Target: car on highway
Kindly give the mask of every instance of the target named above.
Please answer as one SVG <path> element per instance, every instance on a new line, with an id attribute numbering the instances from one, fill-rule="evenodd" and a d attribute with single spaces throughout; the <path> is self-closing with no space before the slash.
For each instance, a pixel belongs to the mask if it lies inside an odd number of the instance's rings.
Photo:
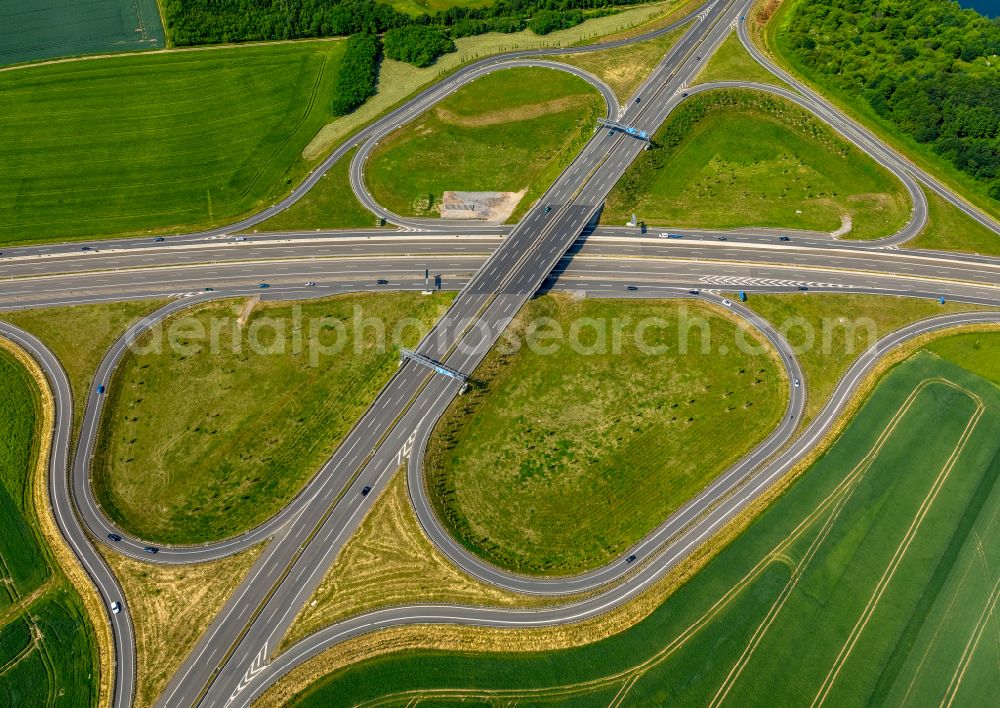
<path id="1" fill-rule="evenodd" d="M 92 248 L 88 246 L 82 246 L 80 250 L 85 252 L 93 250 L 92 249 Z"/>
<path id="2" fill-rule="evenodd" d="M 611 129 L 608 132 L 609 137 L 614 135 L 614 131 L 615 130 Z"/>
<path id="3" fill-rule="evenodd" d="M 158 547 L 148 546 L 147 546 L 143 549 L 146 553 L 150 554 L 154 554 L 158 553 L 159 549 Z"/>
<path id="4" fill-rule="evenodd" d="M 550 205 L 546 205 L 544 208 L 544 212 L 548 214 L 551 210 L 551 206 Z"/>
<path id="5" fill-rule="evenodd" d="M 206 292 L 214 292 L 214 288 L 212 287 L 207 287 L 203 289 Z"/>
<path id="6" fill-rule="evenodd" d="M 314 287 L 316 286 L 316 282 L 312 281 L 308 281 L 304 283 L 305 288 L 306 287 Z"/>
<path id="7" fill-rule="evenodd" d="M 636 97 L 634 101 L 635 105 L 636 104 L 640 103 L 641 97 Z"/>
<path id="8" fill-rule="evenodd" d="M 378 279 L 377 282 L 378 285 L 384 285 L 388 284 L 389 281 L 385 279 Z"/>
<path id="9" fill-rule="evenodd" d="M 790 237 L 786 236 L 781 236 L 780 238 L 779 236 L 779 241 L 785 242 L 789 242 L 791 240 Z"/>
<path id="10" fill-rule="evenodd" d="M 105 387 L 102 383 L 102 385 L 99 385 L 97 390 L 98 394 L 103 394 L 105 391 Z"/>
<path id="11" fill-rule="evenodd" d="M 629 564 L 635 561 L 637 557 L 634 553 L 626 559 L 626 563 Z"/>
<path id="12" fill-rule="evenodd" d="M 121 611 L 121 603 L 117 601 L 115 601 L 111 603 L 111 609 L 112 613 L 117 614 Z"/>
<path id="13" fill-rule="evenodd" d="M 688 92 L 683 92 L 682 95 L 682 97 L 688 97 Z"/>
<path id="14" fill-rule="evenodd" d="M 371 487 L 366 485 L 367 486 L 364 486 L 361 492 L 362 497 L 363 496 L 367 496 L 370 492 L 371 491 Z"/>
<path id="15" fill-rule="evenodd" d="M 732 301 L 728 299 L 722 299 L 722 304 L 727 307 L 732 307 Z"/>
<path id="16" fill-rule="evenodd" d="M 798 288 L 799 291 L 808 291 L 808 286 L 804 285 L 799 285 Z"/>
<path id="17" fill-rule="evenodd" d="M 694 295 L 699 295 L 700 293 L 701 292 L 697 289 L 692 289 L 688 291 L 688 293 Z"/>
<path id="18" fill-rule="evenodd" d="M 722 242 L 728 241 L 728 238 L 725 236 L 719 236 L 718 239 L 720 241 L 724 241 Z"/>
<path id="19" fill-rule="evenodd" d="M 235 237 L 235 242 L 243 242 L 247 240 L 247 237 L 243 236 L 239 236 Z"/>
<path id="20" fill-rule="evenodd" d="M 260 289 L 266 289 L 270 287 L 268 283 L 264 282 L 263 282 L 258 285 L 259 290 Z"/>
<path id="21" fill-rule="evenodd" d="M 638 287 L 634 285 L 629 285 L 625 288 L 629 291 L 637 291 L 638 289 Z"/>
<path id="22" fill-rule="evenodd" d="M 155 243 L 156 242 L 162 242 L 165 240 L 164 237 L 158 236 L 153 239 Z"/>
<path id="23" fill-rule="evenodd" d="M 793 384 L 796 388 L 800 387 L 800 381 L 797 377 L 793 380 Z"/>
<path id="24" fill-rule="evenodd" d="M 667 233 L 663 234 L 660 234 L 660 238 L 675 239 L 679 239 L 683 238 L 683 236 L 679 234 Z"/>
<path id="25" fill-rule="evenodd" d="M 108 535 L 107 533 L 107 538 L 111 541 L 116 542 L 120 542 L 122 539 L 120 535 L 113 533 L 109 533 Z"/>

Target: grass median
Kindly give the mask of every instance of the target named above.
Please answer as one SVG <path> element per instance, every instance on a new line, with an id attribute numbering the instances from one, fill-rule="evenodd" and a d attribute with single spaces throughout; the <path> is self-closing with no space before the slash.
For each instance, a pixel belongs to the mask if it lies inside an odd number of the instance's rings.
<path id="1" fill-rule="evenodd" d="M 94 489 L 105 511 L 126 530 L 159 543 L 199 543 L 227 537 L 257 525 L 281 509 L 320 467 L 398 367 L 398 346 L 413 346 L 450 300 L 452 294 L 387 293 L 347 295 L 299 303 L 229 300 L 207 304 L 174 318 L 140 340 L 137 349 L 126 354 L 111 381 L 94 466 Z"/>
<path id="2" fill-rule="evenodd" d="M 901 182 L 863 153 L 851 146 L 802 109 L 778 97 L 751 91 L 726 89 L 690 97 L 673 112 L 652 139 L 653 148 L 641 154 L 610 193 L 602 217 L 603 223 L 622 224 L 634 213 L 647 223 L 706 228 L 770 227 L 835 232 L 845 238 L 873 238 L 893 234 L 907 222 L 911 205 Z"/>
<path id="3" fill-rule="evenodd" d="M 530 302 L 506 335 L 524 344 L 513 353 L 500 344 L 475 372 L 475 390 L 456 400 L 434 430 L 425 463 L 429 494 L 440 519 L 466 548 L 493 563 L 518 572 L 551 575 L 571 574 L 603 565 L 635 543 L 771 432 L 783 414 L 788 383 L 772 349 L 760 343 L 755 332 L 745 333 L 723 309 L 693 301 L 578 300 L 553 294 Z M 563 338 L 544 339 L 557 328 L 563 330 Z"/>
<path id="4" fill-rule="evenodd" d="M 802 367 L 808 394 L 802 424 L 809 422 L 825 405 L 837 384 L 858 355 L 877 341 L 892 332 L 916 321 L 943 314 L 990 309 L 974 305 L 947 302 L 943 305 L 933 299 L 860 294 L 815 293 L 757 294 L 751 293 L 747 305 L 770 322 L 788 340 Z"/>
<path id="5" fill-rule="evenodd" d="M 597 116 L 603 115 L 603 104 L 596 90 L 581 79 L 561 71 L 534 67 L 501 70 L 483 77 L 463 87 L 411 123 L 384 139 L 367 161 L 365 178 L 375 200 L 400 215 L 439 216 L 442 195 L 446 190 L 508 192 L 519 194 L 513 200 L 515 218 L 537 199 L 591 137 Z"/>

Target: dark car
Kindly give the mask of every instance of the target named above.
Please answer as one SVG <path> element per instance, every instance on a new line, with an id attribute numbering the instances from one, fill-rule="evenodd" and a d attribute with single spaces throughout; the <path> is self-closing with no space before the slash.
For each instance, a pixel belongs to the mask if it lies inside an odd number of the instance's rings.
<path id="1" fill-rule="evenodd" d="M 120 535 L 113 533 L 109 533 L 108 535 L 107 533 L 107 538 L 111 541 L 116 542 L 120 542 L 122 539 Z"/>
<path id="2" fill-rule="evenodd" d="M 641 98 L 640 97 L 636 97 L 634 103 L 636 103 L 636 104 L 640 103 Z"/>
<path id="3" fill-rule="evenodd" d="M 268 283 L 260 283 L 258 286 L 259 289 L 266 289 L 270 287 Z"/>
<path id="4" fill-rule="evenodd" d="M 688 97 L 688 92 L 683 92 L 682 95 L 682 97 Z"/>
<path id="5" fill-rule="evenodd" d="M 803 285 L 799 285 L 801 286 L 798 286 L 798 290 L 803 291 L 808 291 L 808 286 Z"/>
<path id="6" fill-rule="evenodd" d="M 629 291 L 637 291 L 638 289 L 638 287 L 634 285 L 629 285 L 625 288 Z"/>
<path id="7" fill-rule="evenodd" d="M 551 210 L 551 206 L 550 205 L 546 205 L 544 208 L 544 212 L 548 214 Z"/>
<path id="8" fill-rule="evenodd" d="M 105 386 L 103 385 L 99 385 L 97 389 L 98 394 L 103 394 L 105 391 Z"/>
<path id="9" fill-rule="evenodd" d="M 155 243 L 156 242 L 162 242 L 165 240 L 164 237 L 162 237 L 158 236 L 153 239 Z"/>
<path id="10" fill-rule="evenodd" d="M 155 554 L 159 552 L 159 548 L 151 546 L 148 546 L 143 548 L 144 552 L 151 554 Z"/>
<path id="11" fill-rule="evenodd" d="M 691 289 L 693 290 L 689 290 L 689 294 L 695 295 L 699 295 L 700 293 L 700 291 L 696 289 Z"/>
<path id="12" fill-rule="evenodd" d="M 720 241 L 726 241 L 728 240 L 726 236 L 719 236 L 718 239 Z"/>
<path id="13" fill-rule="evenodd" d="M 388 284 L 389 281 L 385 279 L 378 279 L 377 282 L 378 285 L 384 285 Z"/>
<path id="14" fill-rule="evenodd" d="M 214 288 L 212 287 L 207 287 L 203 289 L 206 292 L 214 292 Z"/>
<path id="15" fill-rule="evenodd" d="M 91 247 L 87 246 L 82 246 L 80 250 L 83 251 L 91 251 L 92 249 Z"/>
<path id="16" fill-rule="evenodd" d="M 637 557 L 634 553 L 626 559 L 626 563 L 631 563 L 635 561 Z"/>
<path id="17" fill-rule="evenodd" d="M 370 486 L 366 486 L 362 488 L 361 494 L 362 496 L 366 496 L 370 493 L 371 489 L 371 487 Z"/>
<path id="18" fill-rule="evenodd" d="M 786 236 L 781 236 L 780 238 L 779 236 L 779 241 L 785 242 L 789 242 L 791 240 L 790 237 Z"/>

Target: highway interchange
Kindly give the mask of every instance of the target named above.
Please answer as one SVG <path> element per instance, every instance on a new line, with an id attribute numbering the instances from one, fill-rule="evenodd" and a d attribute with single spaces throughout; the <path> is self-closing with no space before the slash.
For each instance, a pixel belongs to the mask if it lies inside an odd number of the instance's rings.
<path id="1" fill-rule="evenodd" d="M 636 92 L 643 100 L 619 107 L 611 91 L 583 71 L 530 56 L 558 52 L 548 50 L 496 57 L 474 63 L 416 97 L 338 148 L 285 201 L 229 227 L 152 242 L 147 238 L 64 245 L 6 249 L 0 258 L 0 307 L 4 309 L 173 296 L 170 303 L 128 331 L 106 354 L 85 401 L 79 447 L 69 474 L 72 396 L 58 361 L 40 340 L 2 323 L 0 333 L 24 347 L 46 371 L 58 411 L 50 470 L 52 503 L 61 529 L 108 604 L 123 597 L 115 578 L 91 544 L 114 532 L 124 537 L 115 550 L 149 561 L 141 549 L 156 539 L 132 539 L 104 516 L 90 490 L 89 467 L 103 401 L 95 386 L 109 380 L 126 347 L 147 328 L 200 300 L 261 293 L 256 284 L 269 281 L 266 298 L 315 297 L 360 290 L 422 289 L 424 269 L 436 277 L 435 287 L 461 291 L 448 312 L 420 345 L 420 352 L 470 374 L 524 303 L 542 288 L 574 290 L 605 297 L 697 297 L 719 302 L 718 290 L 777 291 L 795 289 L 876 292 L 997 305 L 1000 259 L 898 249 L 924 227 L 927 213 L 921 182 L 999 234 L 997 225 L 758 54 L 740 21 L 751 3 L 714 1 L 657 34 L 687 23 L 690 27 Z M 833 427 L 854 390 L 885 351 L 921 333 L 965 323 L 1000 322 L 998 312 L 938 317 L 895 332 L 859 358 L 823 410 L 803 433 L 796 435 L 808 385 L 792 389 L 784 421 L 764 442 L 614 563 L 575 578 L 539 579 L 505 573 L 468 554 L 439 524 L 422 490 L 421 455 L 433 425 L 459 390 L 456 382 L 406 362 L 328 461 L 293 502 L 265 524 L 236 538 L 192 548 L 162 548 L 155 563 L 208 561 L 270 539 L 270 543 L 168 685 L 162 705 L 246 705 L 294 666 L 349 636 L 406 623 L 447 623 L 523 627 L 578 621 L 610 610 L 648 587 L 796 463 Z M 734 26 L 754 56 L 797 91 L 764 86 L 811 111 L 899 177 L 915 201 L 910 220 L 900 232 L 880 241 L 847 243 L 818 234 L 795 234 L 791 243 L 778 242 L 774 233 L 680 230 L 683 240 L 667 240 L 625 229 L 587 228 L 609 191 L 644 146 L 640 141 L 601 129 L 516 228 L 398 218 L 373 201 L 364 184 L 364 161 L 380 140 L 465 83 L 491 71 L 536 63 L 573 72 L 601 88 L 611 116 L 652 133 L 685 95 L 720 85 L 687 86 Z M 523 592 L 558 596 L 590 591 L 586 598 L 532 611 L 439 606 L 399 607 L 369 613 L 332 626 L 275 655 L 278 643 L 388 479 L 406 457 L 416 515 L 435 544 L 464 569 L 490 583 Z M 249 229 L 298 200 L 349 149 L 361 145 L 351 165 L 351 184 L 363 205 L 404 229 L 249 235 L 237 244 L 229 234 Z M 134 634 L 128 610 L 109 615 L 115 639 L 115 705 L 131 705 L 135 679 Z M 789 378 L 804 379 L 795 357 L 779 331 L 735 302 L 731 308 L 776 346 Z M 361 486 L 372 486 L 374 493 L 362 498 Z"/>

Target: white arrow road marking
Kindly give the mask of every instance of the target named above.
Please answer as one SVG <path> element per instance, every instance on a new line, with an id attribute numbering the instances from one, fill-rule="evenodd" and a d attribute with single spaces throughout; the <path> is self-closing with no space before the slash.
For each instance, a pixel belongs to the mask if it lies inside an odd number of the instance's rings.
<path id="1" fill-rule="evenodd" d="M 232 702 L 242 691 L 246 689 L 257 675 L 267 668 L 268 645 L 266 641 L 263 646 L 246 672 L 244 676 L 230 697 L 228 702 Z"/>
<path id="2" fill-rule="evenodd" d="M 416 431 L 414 431 L 404 444 L 397 455 L 396 461 L 398 465 L 402 464 L 403 459 L 407 457 L 411 451 L 416 435 Z"/>

